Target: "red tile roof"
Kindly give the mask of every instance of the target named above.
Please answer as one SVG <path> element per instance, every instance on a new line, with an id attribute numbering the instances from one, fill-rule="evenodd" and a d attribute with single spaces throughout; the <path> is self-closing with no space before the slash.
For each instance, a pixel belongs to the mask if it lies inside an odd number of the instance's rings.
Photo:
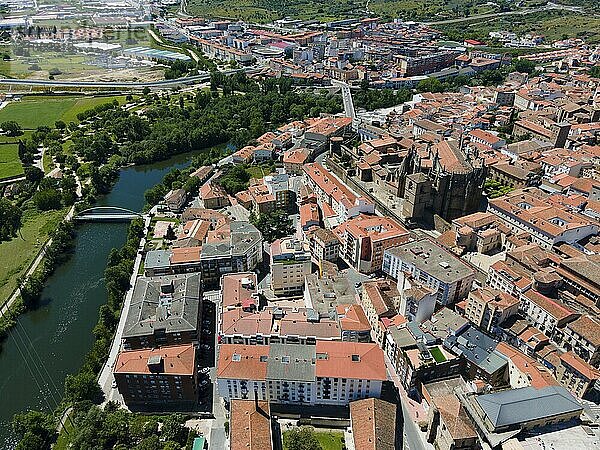
<path id="1" fill-rule="evenodd" d="M 217 364 L 217 378 L 251 380 L 265 380 L 267 371 L 267 363 L 269 352 L 269 345 L 264 345 L 221 344 L 219 347 L 219 356 Z"/>
<path id="2" fill-rule="evenodd" d="M 387 380 L 387 376 L 383 352 L 376 343 L 335 342 L 317 341 L 316 346 L 317 357 L 316 366 L 316 377 L 322 377 L 341 378 L 375 380 L 379 380 L 383 381 Z M 319 355 L 327 355 L 324 357 Z"/>
<path id="3" fill-rule="evenodd" d="M 172 375 L 193 375 L 195 370 L 195 349 L 192 344 L 163 347 L 155 349 L 147 349 L 124 351 L 120 352 L 114 367 L 114 373 L 123 373 L 146 374 L 152 373 L 148 366 L 148 361 L 150 357 L 160 357 L 162 360 L 162 369 L 160 373 Z"/>

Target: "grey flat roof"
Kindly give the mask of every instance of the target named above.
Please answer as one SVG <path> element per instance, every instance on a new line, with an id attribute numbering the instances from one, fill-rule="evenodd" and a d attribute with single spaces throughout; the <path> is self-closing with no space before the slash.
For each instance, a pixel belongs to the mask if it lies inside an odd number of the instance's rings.
<path id="1" fill-rule="evenodd" d="M 444 340 L 444 346 L 455 354 L 464 356 L 469 361 L 477 366 L 488 374 L 493 374 L 507 364 L 506 360 L 500 353 L 496 351 L 497 342 L 495 340 L 471 326 L 467 326 L 459 335 L 452 335 Z"/>
<path id="2" fill-rule="evenodd" d="M 402 260 L 413 265 L 420 270 L 427 273 L 439 280 L 446 283 L 452 283 L 474 274 L 474 271 L 465 263 L 429 239 L 412 241 L 384 251 Z"/>
<path id="3" fill-rule="evenodd" d="M 341 304 L 356 304 L 356 292 L 353 285 L 349 282 L 348 278 L 340 274 L 334 276 L 326 275 L 320 278 L 317 274 L 310 274 L 305 277 L 308 293 L 312 307 L 321 317 L 327 316 L 332 309 Z"/>
<path id="4" fill-rule="evenodd" d="M 316 346 L 312 345 L 290 344 L 270 343 L 266 378 L 272 380 L 299 381 L 310 382 L 315 380 L 316 360 Z"/>
<path id="5" fill-rule="evenodd" d="M 400 328 L 394 327 L 390 327 L 387 331 L 392 337 L 393 340 L 399 348 L 403 348 L 416 347 L 417 342 L 407 327 Z"/>
<path id="6" fill-rule="evenodd" d="M 461 331 L 469 322 L 469 321 L 455 312 L 449 309 L 444 307 L 437 312 L 428 320 L 421 324 L 421 328 L 424 332 L 429 333 L 439 339 L 445 339 L 449 334 L 453 334 Z"/>
<path id="7" fill-rule="evenodd" d="M 147 269 L 167 268 L 170 267 L 170 259 L 172 252 L 169 250 L 152 250 L 147 252 L 144 263 L 144 268 Z"/>
<path id="8" fill-rule="evenodd" d="M 258 229 L 248 222 L 244 221 L 232 221 L 230 225 L 231 234 L 229 242 L 213 243 L 207 243 L 203 244 L 201 254 L 201 259 L 208 259 L 220 257 L 243 256 L 252 248 L 262 241 L 262 234 Z"/>
<path id="9" fill-rule="evenodd" d="M 201 295 L 200 290 L 200 274 L 185 274 L 156 277 L 140 277 L 136 282 L 130 307 L 127 312 L 127 316 L 123 334 L 124 338 L 154 334 L 155 329 L 164 329 L 167 333 L 197 330 L 199 307 Z M 161 287 L 171 285 L 171 293 L 161 292 Z"/>
<path id="10" fill-rule="evenodd" d="M 532 387 L 528 387 L 517 389 L 512 389 L 485 395 L 476 396 L 476 401 L 496 428 L 522 424 L 540 419 L 552 417 L 568 413 L 572 413 L 584 409 L 571 394 L 563 386 L 550 386 L 540 389 L 536 389 Z"/>
<path id="11" fill-rule="evenodd" d="M 232 255 L 234 256 L 243 255 L 252 247 L 262 240 L 262 234 L 255 226 L 248 222 L 244 221 L 234 221 L 230 223 L 231 235 L 231 241 Z"/>

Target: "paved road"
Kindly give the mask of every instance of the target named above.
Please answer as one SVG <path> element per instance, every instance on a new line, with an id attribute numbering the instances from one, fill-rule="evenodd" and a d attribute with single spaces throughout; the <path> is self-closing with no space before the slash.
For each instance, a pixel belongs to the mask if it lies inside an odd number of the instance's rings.
<path id="1" fill-rule="evenodd" d="M 109 356 L 98 378 L 98 382 L 104 393 L 106 401 L 116 401 L 123 405 L 123 399 L 117 389 L 112 388 L 113 377 L 112 372 L 118 354 L 121 348 L 121 341 L 127 316 L 127 312 L 130 306 L 133 294 L 135 284 L 142 258 L 141 250 L 145 247 L 146 239 L 142 237 L 134 265 L 133 271 L 130 280 L 131 287 L 125 297 L 117 329 L 111 345 Z M 145 230 L 149 227 L 151 219 L 150 214 L 145 217 Z"/>
<path id="2" fill-rule="evenodd" d="M 116 89 L 121 88 L 128 89 L 142 89 L 146 87 L 151 88 L 166 88 L 192 84 L 207 81 L 211 78 L 208 73 L 198 75 L 179 78 L 171 80 L 164 80 L 145 82 L 113 82 L 79 81 L 55 80 L 41 80 L 19 79 L 0 79 L 0 85 L 35 86 L 53 87 L 98 88 L 109 88 Z M 224 74 L 230 74 L 236 71 L 229 71 Z"/>
<path id="3" fill-rule="evenodd" d="M 210 375 L 213 391 L 212 396 L 213 404 L 212 406 L 214 418 L 211 424 L 211 430 L 209 440 L 209 447 L 216 449 L 224 449 L 229 448 L 228 438 L 226 434 L 224 425 L 227 420 L 227 414 L 217 390 L 216 366 L 210 369 Z M 220 291 L 212 291 L 204 294 L 204 298 L 209 300 L 215 303 L 215 322 L 214 345 L 214 366 L 215 366 L 218 359 L 218 337 L 220 329 L 221 319 L 221 302 L 222 300 Z"/>
<path id="4" fill-rule="evenodd" d="M 394 383 L 400 395 L 400 402 L 402 410 L 403 422 L 403 447 L 412 450 L 432 450 L 433 446 L 425 441 L 422 437 L 418 426 L 413 416 L 418 415 L 424 415 L 422 408 L 413 401 L 409 399 L 387 355 L 385 355 L 385 360 L 388 377 Z M 410 409 L 408 405 L 412 405 Z"/>

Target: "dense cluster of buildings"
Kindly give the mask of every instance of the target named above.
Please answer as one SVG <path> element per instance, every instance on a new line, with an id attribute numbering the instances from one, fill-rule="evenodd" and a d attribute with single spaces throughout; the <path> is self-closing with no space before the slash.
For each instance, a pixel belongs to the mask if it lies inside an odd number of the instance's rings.
<path id="1" fill-rule="evenodd" d="M 424 439 L 440 449 L 528 449 L 533 434 L 548 449 L 554 439 L 592 448 L 598 445 L 598 419 L 592 404 L 600 399 L 600 178 L 599 174 L 600 81 L 586 73 L 592 52 L 578 47 L 568 57 L 532 55 L 533 62 L 552 65 L 534 76 L 512 72 L 500 86 L 466 86 L 455 92 L 415 94 L 411 101 L 392 109 L 350 117 L 330 115 L 294 121 L 268 132 L 212 166 L 200 167 L 191 176 L 199 178 L 199 194 L 192 199 L 183 188 L 170 191 L 147 224 L 148 234 L 139 271 L 127 300 L 121 350 L 113 367 L 114 381 L 128 408 L 193 408 L 200 402 L 208 382 L 225 402 L 231 427 L 230 448 L 277 448 L 280 420 L 328 412 L 327 423 L 352 430 L 354 449 L 393 448 L 402 442 L 397 405 L 387 393 L 396 390 L 401 401 L 424 414 L 404 416 L 403 421 L 418 421 Z M 365 79 L 373 87 L 411 87 L 427 76 L 446 77 L 496 69 L 506 61 L 478 50 L 478 42 L 443 43 L 438 32 L 424 25 L 399 22 L 383 24 L 374 19 L 335 24 L 328 29 L 301 27 L 290 21 L 268 31 L 237 22 L 181 18 L 161 25 L 162 36 L 195 44 L 209 57 L 263 66 L 258 76 L 289 76 L 304 83 L 322 83 L 325 78 L 356 84 Z M 282 210 L 293 218 L 294 232 L 268 242 L 248 218 Z M 221 187 L 219 179 L 232 165 L 259 166 L 266 171 L 233 196 Z M 209 380 L 202 355 L 215 346 L 215 373 Z"/>

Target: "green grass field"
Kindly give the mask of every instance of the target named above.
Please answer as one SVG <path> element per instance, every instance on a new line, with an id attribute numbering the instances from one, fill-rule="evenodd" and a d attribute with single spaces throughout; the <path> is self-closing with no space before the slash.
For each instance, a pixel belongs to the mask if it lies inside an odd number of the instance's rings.
<path id="1" fill-rule="evenodd" d="M 342 450 L 343 446 L 343 441 L 344 435 L 342 432 L 332 431 L 321 431 L 315 430 L 314 434 L 320 445 L 323 450 Z M 283 443 L 283 450 L 287 450 L 286 439 L 285 437 L 288 432 L 284 432 L 283 435 L 284 436 Z"/>
<path id="2" fill-rule="evenodd" d="M 15 120 L 25 129 L 35 129 L 39 126 L 47 126 L 54 127 L 55 121 L 62 120 L 67 123 L 72 121 L 77 122 L 77 114 L 100 104 L 111 102 L 115 97 L 122 105 L 125 101 L 125 96 L 107 97 L 61 97 L 32 96 L 28 97 L 24 97 L 22 101 L 12 103 L 8 105 L 0 111 L 0 122 L 11 120 Z"/>
<path id="3" fill-rule="evenodd" d="M 0 74 L 7 77 L 22 78 L 28 78 L 34 76 L 45 79 L 49 76 L 49 71 L 53 69 L 58 69 L 63 73 L 59 76 L 83 74 L 87 71 L 98 70 L 98 67 L 88 64 L 89 57 L 81 54 L 68 54 L 57 52 L 51 52 L 33 51 L 30 56 L 26 57 L 18 56 L 13 55 L 13 59 L 9 61 L 0 60 Z M 32 70 L 35 66 L 38 70 Z"/>
<path id="4" fill-rule="evenodd" d="M 430 349 L 431 356 L 432 355 L 436 362 L 440 363 L 446 361 L 446 358 L 441 350 L 437 347 L 434 347 Z"/>
<path id="5" fill-rule="evenodd" d="M 24 174 L 23 173 L 23 168 L 18 156 L 18 148 L 17 144 L 11 144 L 0 144 L 0 180 Z"/>
<path id="6" fill-rule="evenodd" d="M 37 255 L 41 246 L 46 240 L 50 232 L 56 228 L 58 224 L 64 217 L 66 213 L 66 209 L 41 213 L 35 210 L 27 210 L 24 215 L 20 236 L 19 235 L 11 240 L 0 243 L 0 255 L 17 255 L 20 257 L 9 257 L 0 258 L 0 302 L 8 298 L 17 285 L 17 278 L 26 272 L 29 266 L 33 261 Z"/>

